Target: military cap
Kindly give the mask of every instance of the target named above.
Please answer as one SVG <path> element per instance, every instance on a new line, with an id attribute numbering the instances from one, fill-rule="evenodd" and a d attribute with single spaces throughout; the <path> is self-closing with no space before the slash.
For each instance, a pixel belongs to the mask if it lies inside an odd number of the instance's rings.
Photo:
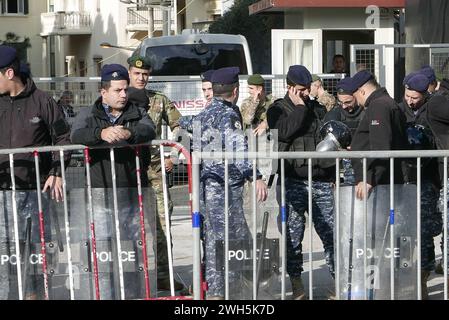
<path id="1" fill-rule="evenodd" d="M 318 81 L 322 81 L 321 77 L 320 77 L 316 74 L 312 74 L 312 82 Z"/>
<path id="2" fill-rule="evenodd" d="M 310 85 L 312 81 L 312 77 L 308 69 L 305 67 L 301 65 L 293 65 L 291 66 L 290 66 L 287 74 L 287 78 L 295 84 L 297 85 L 308 86 Z"/>
<path id="3" fill-rule="evenodd" d="M 252 85 L 263 86 L 264 84 L 264 80 L 260 74 L 254 74 L 250 76 L 249 76 L 247 81 L 248 85 Z"/>
<path id="4" fill-rule="evenodd" d="M 336 86 L 337 94 L 341 94 L 352 95 L 353 93 L 351 89 L 350 81 L 351 81 L 349 77 L 348 77 L 339 81 Z"/>
<path id="5" fill-rule="evenodd" d="M 5 45 L 0 45 L 0 68 L 3 68 L 9 66 L 17 57 L 17 53 L 16 49 Z"/>
<path id="6" fill-rule="evenodd" d="M 211 80 L 212 76 L 215 71 L 216 70 L 211 69 L 206 71 L 200 75 L 202 81 L 205 82 L 211 82 Z"/>
<path id="7" fill-rule="evenodd" d="M 238 79 L 239 69 L 238 67 L 224 67 L 226 68 L 221 68 L 217 70 L 212 74 L 211 81 L 212 83 L 225 84 L 232 84 L 238 82 L 239 78 Z"/>
<path id="8" fill-rule="evenodd" d="M 435 72 L 433 68 L 429 66 L 423 66 L 419 72 L 424 75 L 429 79 L 429 83 L 436 81 L 436 77 Z"/>
<path id="9" fill-rule="evenodd" d="M 423 93 L 427 91 L 430 83 L 429 78 L 420 72 L 415 72 L 410 74 L 405 77 L 403 83 L 406 89 L 407 89 Z"/>
<path id="10" fill-rule="evenodd" d="M 107 64 L 105 65 L 104 65 L 101 71 L 101 81 L 122 80 L 127 80 L 129 84 L 129 74 L 127 69 L 121 65 L 119 64 Z"/>
<path id="11" fill-rule="evenodd" d="M 135 67 L 141 69 L 151 69 L 151 64 L 148 60 L 148 59 L 139 55 L 133 55 L 127 59 L 127 63 L 128 63 L 130 67 Z"/>
<path id="12" fill-rule="evenodd" d="M 347 86 L 347 88 L 351 94 L 355 92 L 366 83 L 374 78 L 373 74 L 366 70 L 362 70 L 358 72 L 353 76 L 354 77 L 349 78 Z"/>

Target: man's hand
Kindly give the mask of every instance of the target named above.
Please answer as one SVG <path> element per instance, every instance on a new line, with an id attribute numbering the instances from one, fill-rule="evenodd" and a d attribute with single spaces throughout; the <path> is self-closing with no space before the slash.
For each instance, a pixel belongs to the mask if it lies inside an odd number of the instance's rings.
<path id="1" fill-rule="evenodd" d="M 253 134 L 257 136 L 259 136 L 265 133 L 268 127 L 268 124 L 266 120 L 263 120 L 258 126 L 258 127 L 253 130 Z"/>
<path id="2" fill-rule="evenodd" d="M 56 200 L 56 202 L 62 201 L 63 199 L 63 193 L 62 178 L 60 177 L 55 176 L 51 175 L 52 176 L 49 176 L 46 182 L 42 191 L 44 193 L 48 190 L 50 190 L 50 193 L 51 199 Z"/>
<path id="3" fill-rule="evenodd" d="M 365 194 L 364 185 L 363 181 L 361 182 L 359 182 L 355 188 L 356 195 L 357 199 L 363 200 L 365 198 Z M 372 189 L 372 185 L 371 185 L 367 183 L 366 186 L 368 196 L 369 194 Z"/>
<path id="4" fill-rule="evenodd" d="M 173 162 L 170 158 L 166 158 L 164 162 L 165 164 L 165 168 L 166 172 L 171 172 L 173 168 Z"/>
<path id="5" fill-rule="evenodd" d="M 113 126 L 106 128 L 101 131 L 101 139 L 111 144 L 127 140 L 131 137 L 131 132 L 123 127 L 124 126 Z"/>
<path id="6" fill-rule="evenodd" d="M 288 89 L 289 94 L 289 98 L 290 98 L 294 105 L 305 105 L 305 104 L 302 98 L 301 99 L 300 91 L 296 89 L 292 86 Z"/>
<path id="7" fill-rule="evenodd" d="M 263 181 L 260 179 L 257 180 L 256 181 L 256 188 L 257 200 L 260 202 L 266 201 L 268 193 L 267 186 L 264 181 Z"/>

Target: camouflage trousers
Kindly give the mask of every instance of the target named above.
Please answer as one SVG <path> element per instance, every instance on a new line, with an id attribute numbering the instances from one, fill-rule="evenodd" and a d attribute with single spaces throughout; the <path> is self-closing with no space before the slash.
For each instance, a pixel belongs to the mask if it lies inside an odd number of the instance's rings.
<path id="1" fill-rule="evenodd" d="M 286 201 L 287 225 L 287 273 L 292 277 L 299 277 L 303 270 L 302 242 L 304 237 L 306 219 L 305 213 L 308 209 L 308 185 L 307 181 L 288 178 L 285 179 Z M 325 255 L 326 263 L 333 278 L 334 276 L 334 240 L 333 236 L 334 224 L 334 218 L 333 213 L 334 203 L 333 184 L 326 182 L 312 182 L 312 219 L 315 229 L 319 236 L 323 244 Z M 278 192 L 278 202 L 281 196 Z"/>
<path id="2" fill-rule="evenodd" d="M 224 296 L 225 287 L 224 270 L 219 265 L 218 260 L 222 261 L 221 265 L 224 265 L 223 257 L 217 256 L 217 244 L 224 241 L 225 237 L 225 220 L 224 209 L 225 189 L 224 184 L 208 178 L 204 183 L 205 207 L 205 218 L 204 222 L 205 242 L 205 258 L 206 270 L 205 275 L 208 286 L 208 296 Z M 243 183 L 229 187 L 229 209 L 228 213 L 229 229 L 229 241 L 249 239 L 249 229 L 244 215 L 243 206 Z M 238 272 L 231 270 L 228 274 L 230 284 L 238 282 Z"/>
<path id="3" fill-rule="evenodd" d="M 442 226 L 441 233 L 442 231 L 440 244 L 441 252 L 444 253 L 444 216 L 443 218 L 444 212 L 444 197 L 443 195 L 444 189 L 443 187 L 440 191 L 439 205 L 439 209 L 442 215 Z M 449 178 L 447 182 L 448 186 L 448 192 L 447 196 L 448 202 L 447 209 L 448 207 L 448 231 L 449 229 Z M 449 238 L 448 240 L 448 259 L 449 257 Z"/>
<path id="4" fill-rule="evenodd" d="M 166 225 L 164 202 L 163 188 L 162 179 L 162 173 L 159 171 L 154 171 L 151 167 L 148 171 L 149 180 L 149 184 L 152 188 L 155 194 L 157 206 L 156 232 L 157 240 L 157 269 L 158 279 L 169 278 L 169 269 L 167 248 Z M 167 189 L 168 201 L 169 218 L 171 219 L 172 214 L 173 210 L 173 204 L 168 187 L 166 186 Z"/>
<path id="5" fill-rule="evenodd" d="M 422 270 L 430 271 L 434 269 L 435 259 L 434 242 L 433 238 L 441 232 L 442 224 L 442 216 L 437 207 L 439 197 L 439 193 L 431 182 L 427 181 L 423 181 L 421 188 L 421 266 Z"/>
<path id="6" fill-rule="evenodd" d="M 355 185 L 355 175 L 353 167 L 350 159 L 342 159 L 343 173 L 343 183 L 346 185 Z"/>

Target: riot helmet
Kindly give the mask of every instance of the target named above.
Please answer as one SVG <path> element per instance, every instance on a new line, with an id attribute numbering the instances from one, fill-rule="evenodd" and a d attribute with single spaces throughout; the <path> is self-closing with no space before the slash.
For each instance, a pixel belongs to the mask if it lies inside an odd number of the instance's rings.
<path id="1" fill-rule="evenodd" d="M 430 150 L 434 149 L 435 142 L 434 144 L 434 138 L 431 130 L 422 125 L 413 123 L 407 125 L 407 130 L 406 128 L 408 143 L 411 149 L 418 150 Z"/>
<path id="2" fill-rule="evenodd" d="M 350 144 L 352 138 L 350 129 L 347 125 L 342 122 L 334 120 L 330 120 L 321 126 L 320 131 L 320 135 L 322 140 L 316 147 L 316 151 L 322 152 L 323 151 L 337 151 L 342 149 L 346 149 Z"/>

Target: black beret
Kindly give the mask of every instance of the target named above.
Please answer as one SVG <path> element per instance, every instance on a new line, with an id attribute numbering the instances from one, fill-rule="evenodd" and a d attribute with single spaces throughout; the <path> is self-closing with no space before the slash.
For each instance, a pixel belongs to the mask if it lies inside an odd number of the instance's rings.
<path id="1" fill-rule="evenodd" d="M 336 86 L 337 94 L 344 94 L 351 95 L 353 94 L 350 83 L 351 83 L 351 81 L 349 77 L 348 77 L 339 81 Z"/>
<path id="2" fill-rule="evenodd" d="M 225 84 L 231 84 L 235 83 L 239 81 L 238 74 L 239 76 L 239 68 L 237 67 L 227 67 L 216 70 L 212 75 L 211 80 L 212 83 Z"/>
<path id="3" fill-rule="evenodd" d="M 11 65 L 11 64 L 17 57 L 17 53 L 16 49 L 5 45 L 0 45 L 0 68 L 6 67 Z"/>
<path id="4" fill-rule="evenodd" d="M 202 81 L 205 82 L 211 82 L 211 80 L 212 76 L 215 71 L 216 70 L 211 69 L 206 71 L 200 75 Z"/>
<path id="5" fill-rule="evenodd" d="M 264 85 L 264 81 L 263 77 L 259 74 L 256 74 L 249 76 L 247 81 L 248 85 L 253 85 L 262 86 Z"/>
<path id="6" fill-rule="evenodd" d="M 366 83 L 374 78 L 373 74 L 366 70 L 361 70 L 352 77 L 347 79 L 351 79 L 348 81 L 347 90 L 348 88 L 350 93 L 354 93 L 355 92 Z"/>
<path id="7" fill-rule="evenodd" d="M 126 68 L 119 64 L 107 64 L 105 65 L 104 65 L 101 71 L 101 81 L 122 80 L 127 80 L 129 84 L 129 74 L 127 69 Z"/>
<path id="8" fill-rule="evenodd" d="M 429 80 L 430 84 L 431 83 L 435 81 L 436 81 L 436 77 L 435 72 L 433 68 L 429 66 L 424 66 L 419 72 L 426 76 Z"/>
<path id="9" fill-rule="evenodd" d="M 151 69 L 151 64 L 148 60 L 147 58 L 137 55 L 133 55 L 135 56 L 132 56 L 127 59 L 127 63 L 128 63 L 130 67 L 135 67 L 141 69 L 147 69 L 147 70 Z"/>
<path id="10" fill-rule="evenodd" d="M 406 89 L 407 89 L 423 93 L 427 92 L 430 82 L 428 77 L 420 72 L 413 72 L 405 77 L 403 83 Z"/>
<path id="11" fill-rule="evenodd" d="M 312 81 L 312 77 L 308 69 L 305 67 L 301 65 L 293 65 L 291 66 L 290 66 L 287 74 L 287 78 L 291 81 L 297 85 L 308 86 L 310 85 Z"/>

